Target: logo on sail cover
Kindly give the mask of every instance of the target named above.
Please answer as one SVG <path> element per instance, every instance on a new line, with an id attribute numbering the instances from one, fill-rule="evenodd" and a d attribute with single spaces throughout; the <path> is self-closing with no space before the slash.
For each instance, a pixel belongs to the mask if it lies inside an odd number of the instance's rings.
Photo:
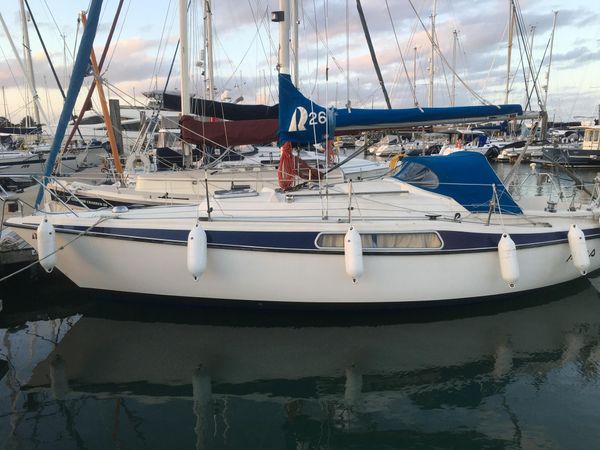
<path id="1" fill-rule="evenodd" d="M 291 119 L 289 128 L 287 132 L 305 131 L 306 129 L 305 125 L 308 119 L 308 112 L 304 107 L 300 106 L 295 109 Z"/>

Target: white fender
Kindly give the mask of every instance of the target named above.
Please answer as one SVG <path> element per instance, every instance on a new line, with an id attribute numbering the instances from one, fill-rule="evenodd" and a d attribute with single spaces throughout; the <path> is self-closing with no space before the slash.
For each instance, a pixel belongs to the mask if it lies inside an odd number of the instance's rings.
<path id="1" fill-rule="evenodd" d="M 44 218 L 37 227 L 37 251 L 40 264 L 46 272 L 51 273 L 56 264 L 57 259 L 56 248 L 55 229 L 51 223 L 49 223 L 47 217 Z"/>
<path id="2" fill-rule="evenodd" d="M 363 273 L 364 269 L 363 264 L 362 241 L 359 233 L 355 228 L 351 226 L 345 235 L 344 240 L 345 269 L 347 274 L 351 277 L 354 283 L 356 283 Z"/>
<path id="3" fill-rule="evenodd" d="M 207 238 L 205 232 L 198 222 L 190 232 L 188 236 L 187 247 L 187 267 L 189 272 L 193 275 L 195 280 L 197 281 L 199 277 L 203 274 L 206 269 L 207 259 Z"/>
<path id="4" fill-rule="evenodd" d="M 572 224 L 569 229 L 568 234 L 568 241 L 574 265 L 582 275 L 586 275 L 590 264 L 590 260 L 585 239 L 585 236 L 583 232 L 576 224 Z"/>
<path id="5" fill-rule="evenodd" d="M 503 233 L 498 244 L 498 252 L 502 279 L 512 288 L 514 287 L 520 276 L 519 266 L 518 262 L 516 246 L 514 242 L 508 233 Z"/>

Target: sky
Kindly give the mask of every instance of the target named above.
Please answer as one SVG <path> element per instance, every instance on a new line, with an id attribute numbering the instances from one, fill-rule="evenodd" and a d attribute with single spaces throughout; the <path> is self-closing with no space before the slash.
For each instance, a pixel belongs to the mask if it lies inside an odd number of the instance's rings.
<path id="1" fill-rule="evenodd" d="M 600 94 L 600 3 L 583 0 L 519 0 L 523 33 L 516 33 L 514 37 L 509 103 L 527 104 L 521 51 L 533 30 L 533 63 L 543 98 L 543 86 L 548 85 L 547 109 L 551 120 L 584 120 L 598 115 Z M 304 94 L 321 104 L 344 106 L 349 96 L 354 107 L 385 107 L 384 98 L 374 70 L 354 0 L 299 0 L 299 86 Z M 508 0 L 438 0 L 437 4 L 436 33 L 439 50 L 448 63 L 443 63 L 438 53 L 435 57 L 434 106 L 449 106 L 451 101 L 454 30 L 457 34 L 455 73 L 465 82 L 456 81 L 456 105 L 475 105 L 482 98 L 491 103 L 504 103 L 507 67 Z M 277 24 L 270 22 L 270 12 L 278 9 L 278 0 L 212 0 L 216 99 L 226 90 L 232 99 L 243 97 L 243 103 L 277 103 L 276 74 L 278 35 Z M 152 89 L 164 90 L 179 34 L 176 0 L 125 0 L 103 76 L 110 86 L 108 94 L 126 104 L 144 104 L 142 92 Z M 433 0 L 361 0 L 385 84 L 394 108 L 413 107 L 414 99 L 411 86 L 416 65 L 416 98 L 421 106 L 428 106 L 430 43 L 425 27 L 429 29 Z M 79 12 L 88 8 L 90 0 L 28 0 L 63 85 L 67 86 L 75 48 L 82 31 L 77 22 Z M 0 114 L 17 123 L 30 110 L 31 98 L 27 91 L 23 75 L 4 32 L 0 29 L 0 84 L 4 89 Z M 51 123 L 60 115 L 62 101 L 31 20 L 29 30 L 35 77 L 42 105 Z M 193 0 L 188 13 L 193 90 L 202 97 L 207 87 L 202 72 L 203 25 L 202 0 Z M 1 12 L 19 52 L 23 52 L 18 0 L 2 0 Z M 97 54 L 101 53 L 118 1 L 104 0 L 95 46 Z M 554 11 L 558 11 L 549 83 L 546 83 Z M 166 89 L 179 90 L 179 63 L 177 59 Z M 533 95 L 533 108 L 537 109 L 537 97 Z"/>

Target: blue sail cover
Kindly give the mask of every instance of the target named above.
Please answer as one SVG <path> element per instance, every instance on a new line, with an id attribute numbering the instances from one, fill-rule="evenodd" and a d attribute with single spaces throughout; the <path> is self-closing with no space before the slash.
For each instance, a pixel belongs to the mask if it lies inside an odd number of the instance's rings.
<path id="1" fill-rule="evenodd" d="M 327 133 L 332 137 L 335 130 L 357 130 L 380 129 L 408 126 L 417 126 L 435 124 L 490 120 L 488 121 L 501 120 L 522 114 L 522 107 L 516 104 L 434 108 L 382 109 L 334 109 L 329 111 L 305 97 L 294 86 L 289 75 L 285 74 L 279 74 L 279 143 L 287 142 L 298 143 L 311 143 L 324 141 Z M 335 124 L 330 120 L 335 117 Z"/>
<path id="2" fill-rule="evenodd" d="M 393 177 L 428 191 L 450 197 L 472 212 L 488 212 L 491 199 L 493 198 L 493 185 L 495 185 L 498 199 L 495 212 L 514 214 L 522 214 L 522 212 L 492 168 L 484 155 L 476 152 L 461 151 L 445 156 L 438 155 L 424 156 L 408 156 L 403 158 L 400 169 Z"/>

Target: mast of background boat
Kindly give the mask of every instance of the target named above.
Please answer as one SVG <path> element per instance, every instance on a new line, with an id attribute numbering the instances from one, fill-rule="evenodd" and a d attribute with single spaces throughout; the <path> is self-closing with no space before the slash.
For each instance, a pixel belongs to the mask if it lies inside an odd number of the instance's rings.
<path id="1" fill-rule="evenodd" d="M 298 63 L 299 59 L 298 50 L 299 52 L 298 43 L 298 27 L 299 23 L 298 8 L 298 0 L 290 0 L 290 14 L 291 36 L 291 45 L 290 49 L 292 57 L 292 79 L 295 86 L 299 88 L 299 70 Z"/>
<path id="2" fill-rule="evenodd" d="M 414 47 L 414 51 L 413 70 L 413 75 L 414 91 L 416 95 L 417 83 L 417 47 Z"/>
<path id="3" fill-rule="evenodd" d="M 181 107 L 181 116 L 190 114 L 189 78 L 188 49 L 187 8 L 187 0 L 179 0 L 179 21 L 180 43 L 180 85 Z M 182 140 L 183 162 L 184 167 L 189 167 L 191 160 L 191 146 Z"/>
<path id="4" fill-rule="evenodd" d="M 100 14 L 102 4 L 102 0 L 91 0 L 88 16 L 88 25 L 84 30 L 77 53 L 68 89 L 67 94 L 57 126 L 45 169 L 44 177 L 39 189 L 35 204 L 37 210 L 43 198 L 44 188 L 48 178 L 52 173 L 53 169 L 64 135 L 65 131 L 75 104 L 77 97 L 83 83 L 84 78 L 87 71 L 90 54 L 92 49 Z"/>
<path id="5" fill-rule="evenodd" d="M 7 120 L 9 118 L 8 115 L 7 105 L 6 101 L 5 90 L 5 86 L 2 86 L 2 91 L 4 110 L 4 116 Z"/>
<path id="6" fill-rule="evenodd" d="M 64 100 L 66 96 L 64 90 L 57 74 L 53 63 L 44 41 L 41 34 L 34 16 L 31 9 L 28 1 L 24 0 L 26 7 L 35 30 L 42 47 L 47 60 L 60 92 L 63 99 Z M 78 127 L 75 127 L 82 141 L 86 141 Z M 72 120 L 74 124 L 76 121 L 76 117 L 72 113 Z"/>
<path id="7" fill-rule="evenodd" d="M 453 71 L 452 85 L 451 96 L 451 106 L 453 107 L 455 106 L 456 90 L 456 50 L 458 37 L 456 29 L 453 32 L 453 63 L 452 61 Z"/>
<path id="8" fill-rule="evenodd" d="M 123 171 L 116 139 L 115 132 L 109 110 L 108 104 L 106 100 L 99 68 L 94 49 L 92 47 L 90 54 L 90 58 L 97 90 L 101 106 L 105 124 L 113 158 L 115 170 L 118 175 L 121 175 Z M 81 22 L 85 30 L 87 20 L 85 12 L 81 12 Z"/>
<path id="9" fill-rule="evenodd" d="M 383 93 L 388 109 L 392 109 L 391 103 L 387 92 L 376 56 L 375 51 L 373 47 L 368 28 L 362 7 L 360 0 L 357 0 L 357 8 L 360 18 L 360 19 L 368 46 L 378 79 L 383 92 Z"/>
<path id="10" fill-rule="evenodd" d="M 36 87 L 31 54 L 31 50 L 28 30 L 27 19 L 25 9 L 24 0 L 20 0 L 20 10 L 22 30 L 23 36 L 22 35 L 23 45 L 24 57 L 29 78 L 34 91 L 36 91 Z M 38 107 L 35 101 L 33 105 L 34 111 L 34 119 L 36 124 L 39 125 L 40 123 L 40 115 Z M 31 124 L 26 124 L 26 126 L 31 126 Z"/>
<path id="11" fill-rule="evenodd" d="M 548 88 L 552 61 L 555 30 L 557 18 L 558 11 L 554 11 L 554 15 L 553 22 L 551 37 L 549 57 L 548 68 L 546 74 L 546 82 L 544 88 L 543 86 L 544 92 L 544 109 L 547 110 L 547 104 Z"/>
<path id="12" fill-rule="evenodd" d="M 513 37 L 515 22 L 515 18 L 513 4 L 513 0 L 509 0 L 509 7 L 508 38 L 507 61 L 507 73 L 506 77 L 505 98 L 505 104 L 508 104 L 510 90 L 511 70 L 512 49 L 513 41 Z"/>
<path id="13" fill-rule="evenodd" d="M 437 0 L 433 0 L 433 8 L 431 18 L 431 48 L 429 77 L 430 75 L 429 84 L 429 107 L 433 107 L 434 87 L 434 67 L 435 45 L 435 20 L 436 16 Z"/>
<path id="14" fill-rule="evenodd" d="M 206 57 L 206 72 L 205 76 L 206 80 L 206 87 L 208 95 L 208 100 L 213 101 L 214 99 L 214 77 L 213 54 L 212 18 L 212 9 L 210 0 L 204 0 L 204 26 Z"/>
<path id="15" fill-rule="evenodd" d="M 536 25 L 532 25 L 530 28 L 529 42 L 527 47 L 525 44 L 525 52 L 528 63 L 528 70 L 526 71 L 525 80 L 526 93 L 525 103 L 531 111 L 530 97 L 528 85 L 529 86 L 530 77 L 533 77 L 534 70 L 533 69 L 533 48 Z M 535 88 L 535 78 L 533 78 L 534 82 L 534 86 L 532 90 Z"/>
<path id="16" fill-rule="evenodd" d="M 346 10 L 346 88 L 347 98 L 346 107 L 349 111 L 351 110 L 350 89 L 350 72 L 349 49 L 350 44 L 349 41 L 349 0 L 346 0 L 346 6 L 345 4 Z"/>
<path id="17" fill-rule="evenodd" d="M 15 58 L 19 64 L 22 71 L 25 76 L 28 86 L 31 91 L 34 102 L 40 115 L 48 129 L 51 130 L 48 119 L 42 106 L 40 102 L 40 99 L 35 87 L 32 83 L 27 70 L 19 54 L 9 31 L 7 27 L 1 12 L 0 13 L 0 21 L 14 54 Z"/>

